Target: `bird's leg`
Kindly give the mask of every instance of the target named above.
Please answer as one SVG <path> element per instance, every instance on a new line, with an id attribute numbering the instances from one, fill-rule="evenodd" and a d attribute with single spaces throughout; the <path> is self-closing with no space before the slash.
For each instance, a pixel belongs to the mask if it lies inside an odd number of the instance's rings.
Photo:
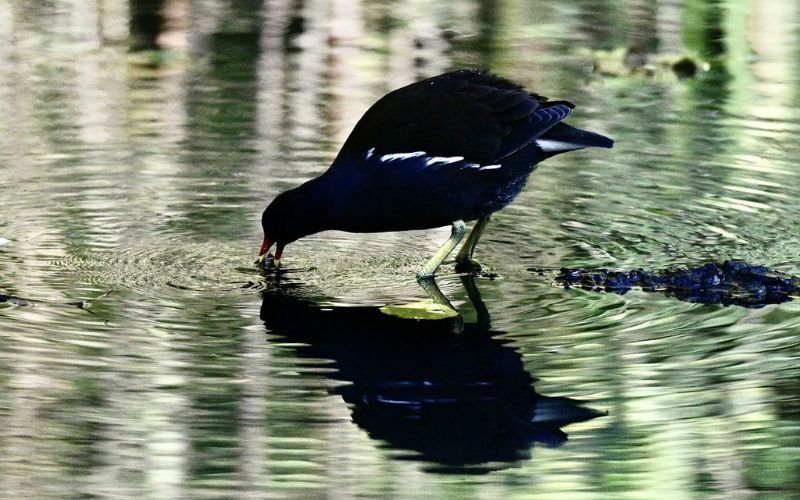
<path id="1" fill-rule="evenodd" d="M 465 233 L 466 227 L 465 223 L 460 220 L 452 222 L 452 227 L 451 236 L 433 256 L 421 269 L 417 275 L 418 280 L 429 278 L 433 276 L 438 268 L 447 257 L 459 243 L 462 239 Z"/>
<path id="2" fill-rule="evenodd" d="M 478 219 L 462 247 L 456 256 L 456 272 L 479 272 L 482 266 L 472 258 L 474 250 L 486 226 L 492 217 L 489 214 Z"/>

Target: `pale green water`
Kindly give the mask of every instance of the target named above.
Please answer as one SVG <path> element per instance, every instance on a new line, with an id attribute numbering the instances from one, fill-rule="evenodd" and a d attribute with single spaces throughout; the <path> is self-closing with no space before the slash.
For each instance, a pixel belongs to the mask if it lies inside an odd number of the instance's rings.
<path id="1" fill-rule="evenodd" d="M 0 2 L 0 238 L 0 293 L 29 299 L 30 304 L 0 303 L 0 497 L 84 497 L 201 498 L 205 497 L 594 498 L 728 497 L 761 492 L 784 498 L 800 495 L 800 311 L 797 301 L 758 309 L 696 305 L 641 291 L 618 295 L 559 289 L 527 268 L 569 266 L 655 269 L 735 257 L 800 276 L 800 51 L 800 6 L 778 0 L 711 2 L 590 1 L 552 2 L 240 2 L 238 11 L 221 2 L 169 2 L 163 54 L 128 54 L 126 3 L 60 0 L 55 2 Z M 456 337 L 427 324 L 387 322 L 374 308 L 426 298 L 413 273 L 447 236 L 447 230 L 367 236 L 325 232 L 287 247 L 285 280 L 264 279 L 251 265 L 260 244 L 260 213 L 277 193 L 325 170 L 361 113 L 387 90 L 453 67 L 485 66 L 547 95 L 579 105 L 570 122 L 615 138 L 615 149 L 577 152 L 543 163 L 518 201 L 496 216 L 476 255 L 500 277 L 475 280 L 492 324 L 483 334 L 465 288 L 448 267 L 438 283 L 464 314 L 468 331 Z M 513 419 L 531 396 L 541 417 L 548 397 L 568 397 L 608 415 L 564 427 L 570 438 L 556 449 L 533 437 L 522 447 Z M 440 398 L 466 395 L 469 405 L 421 420 L 374 416 L 363 402 L 374 388 L 411 380 Z M 686 54 L 711 68 L 681 82 L 665 67 L 648 76 L 619 69 L 621 56 L 600 58 L 596 50 L 638 45 L 667 59 Z M 495 414 L 469 398 L 488 387 L 501 398 Z M 478 462 L 461 467 L 446 460 L 454 448 Z M 484 437 L 467 423 L 488 422 Z"/>

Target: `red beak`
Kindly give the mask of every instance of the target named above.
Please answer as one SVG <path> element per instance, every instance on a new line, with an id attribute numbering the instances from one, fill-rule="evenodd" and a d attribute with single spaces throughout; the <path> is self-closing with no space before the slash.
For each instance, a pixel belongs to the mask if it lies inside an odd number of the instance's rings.
<path id="1" fill-rule="evenodd" d="M 262 244 L 260 249 L 258 258 L 256 262 L 259 265 L 264 266 L 268 265 L 265 262 L 266 256 L 268 252 L 272 246 L 274 242 L 271 240 L 265 237 Z M 275 255 L 273 258 L 272 265 L 276 268 L 280 267 L 280 262 L 281 256 L 283 249 L 283 245 L 278 244 L 276 247 Z"/>
<path id="2" fill-rule="evenodd" d="M 259 253 L 259 260 L 263 260 L 264 257 L 267 253 L 273 244 L 273 241 L 265 237 L 261 246 Z"/>

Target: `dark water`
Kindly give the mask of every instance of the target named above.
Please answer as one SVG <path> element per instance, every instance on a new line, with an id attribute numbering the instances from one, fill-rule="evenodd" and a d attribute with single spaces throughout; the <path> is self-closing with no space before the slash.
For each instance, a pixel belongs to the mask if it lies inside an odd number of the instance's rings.
<path id="1" fill-rule="evenodd" d="M 466 498 L 719 496 L 765 492 L 784 498 L 800 495 L 800 306 L 796 300 L 757 309 L 696 304 L 634 290 L 622 296 L 561 287 L 528 269 L 570 267 L 655 270 L 736 258 L 800 276 L 800 7 L 787 1 L 671 2 L 354 2 L 332 1 L 165 2 L 160 26 L 139 16 L 128 39 L 129 17 L 145 2 L 29 1 L 0 2 L 0 295 L 13 298 L 0 303 L 0 489 L 1 497 L 335 497 Z M 379 307 L 427 299 L 413 273 L 447 236 L 448 230 L 374 235 L 323 233 L 287 247 L 284 277 L 262 276 L 251 266 L 260 242 L 260 211 L 279 192 L 324 171 L 360 114 L 384 92 L 408 82 L 460 66 L 485 66 L 552 97 L 578 103 L 570 123 L 613 136 L 617 147 L 564 155 L 542 165 L 516 203 L 496 215 L 476 254 L 498 276 L 465 283 L 447 266 L 437 282 L 462 313 L 463 323 L 401 320 L 381 314 Z M 645 67 L 627 68 L 622 62 L 632 46 L 651 55 Z M 699 72 L 680 81 L 669 66 L 686 56 Z"/>

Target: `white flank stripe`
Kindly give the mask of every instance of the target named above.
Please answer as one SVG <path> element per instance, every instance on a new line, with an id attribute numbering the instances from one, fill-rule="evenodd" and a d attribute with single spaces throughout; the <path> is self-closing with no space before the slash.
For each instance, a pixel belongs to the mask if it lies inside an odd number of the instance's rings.
<path id="1" fill-rule="evenodd" d="M 365 157 L 363 157 L 367 160 L 370 159 L 373 155 L 375 150 L 374 146 L 373 148 L 369 149 L 365 155 Z"/>
<path id="2" fill-rule="evenodd" d="M 495 165 L 490 165 L 481 167 L 480 170 L 492 170 L 501 168 L 501 165 L 499 164 L 493 164 Z"/>
<path id="3" fill-rule="evenodd" d="M 587 147 L 585 145 L 561 141 L 545 139 L 540 138 L 535 141 L 538 147 L 544 152 L 560 152 L 574 150 Z"/>
<path id="4" fill-rule="evenodd" d="M 464 157 L 460 156 L 448 157 L 440 157 L 431 157 L 426 160 L 425 165 L 430 166 L 439 163 L 444 164 L 448 164 L 458 162 L 464 160 Z"/>
<path id="5" fill-rule="evenodd" d="M 380 156 L 380 161 L 386 162 L 406 159 L 413 158 L 425 155 L 425 151 L 415 151 L 417 152 L 388 154 Z"/>

